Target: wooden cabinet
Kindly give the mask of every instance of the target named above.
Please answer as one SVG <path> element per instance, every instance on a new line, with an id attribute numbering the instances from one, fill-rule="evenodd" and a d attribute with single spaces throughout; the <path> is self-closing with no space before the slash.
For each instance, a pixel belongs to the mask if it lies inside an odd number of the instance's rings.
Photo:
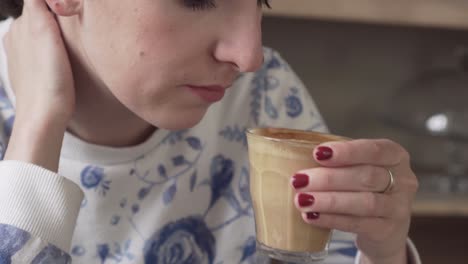
<path id="1" fill-rule="evenodd" d="M 270 0 L 274 9 L 266 11 L 266 15 L 309 18 L 329 20 L 349 21 L 388 24 L 419 26 L 439 27 L 457 29 L 468 29 L 468 0 Z"/>

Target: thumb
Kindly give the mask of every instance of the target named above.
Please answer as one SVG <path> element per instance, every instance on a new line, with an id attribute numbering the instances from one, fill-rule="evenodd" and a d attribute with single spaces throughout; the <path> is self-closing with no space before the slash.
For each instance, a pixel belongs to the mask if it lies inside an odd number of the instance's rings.
<path id="1" fill-rule="evenodd" d="M 31 16 L 32 15 L 44 12 L 48 12 L 49 10 L 47 5 L 46 0 L 26 0 L 22 1 L 24 2 L 23 10 L 24 12 L 28 12 Z"/>

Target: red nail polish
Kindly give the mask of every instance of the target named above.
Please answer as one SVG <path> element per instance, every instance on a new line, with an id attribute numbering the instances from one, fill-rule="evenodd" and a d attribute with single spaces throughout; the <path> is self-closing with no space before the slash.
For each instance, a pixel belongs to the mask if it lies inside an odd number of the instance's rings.
<path id="1" fill-rule="evenodd" d="M 332 149 L 328 147 L 322 146 L 323 147 L 318 147 L 316 154 L 316 156 L 317 160 L 322 161 L 331 159 L 333 155 L 333 151 Z"/>
<path id="2" fill-rule="evenodd" d="M 295 189 L 299 189 L 307 186 L 309 182 L 309 178 L 308 175 L 304 174 L 302 174 L 298 173 L 293 176 L 292 186 L 293 185 Z"/>
<path id="3" fill-rule="evenodd" d="M 298 203 L 300 207 L 306 207 L 314 205 L 315 199 L 313 195 L 301 193 L 301 194 L 298 195 Z"/>
<path id="4" fill-rule="evenodd" d="M 311 220 L 315 220 L 319 218 L 320 217 L 320 213 L 316 212 L 309 212 L 305 215 L 307 215 L 307 219 Z"/>

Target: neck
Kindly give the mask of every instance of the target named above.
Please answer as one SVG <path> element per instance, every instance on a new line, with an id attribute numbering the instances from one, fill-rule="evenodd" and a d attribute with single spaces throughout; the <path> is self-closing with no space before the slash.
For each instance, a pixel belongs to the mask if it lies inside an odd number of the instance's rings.
<path id="1" fill-rule="evenodd" d="M 68 127 L 68 131 L 84 141 L 94 144 L 115 147 L 124 147 L 133 146 L 142 143 L 157 129 L 134 115 L 122 106 L 112 104 L 104 98 L 87 97 L 82 94 L 77 99 L 77 107 Z"/>
<path id="2" fill-rule="evenodd" d="M 80 67 L 74 67 L 76 98 L 76 105 L 75 112 L 69 124 L 68 130 L 73 134 L 86 141 L 95 144 L 116 147 L 123 147 L 136 145 L 143 142 L 154 132 L 156 128 L 137 116 L 118 101 L 104 85 L 98 85 L 96 81 L 92 81 L 88 74 Z"/>

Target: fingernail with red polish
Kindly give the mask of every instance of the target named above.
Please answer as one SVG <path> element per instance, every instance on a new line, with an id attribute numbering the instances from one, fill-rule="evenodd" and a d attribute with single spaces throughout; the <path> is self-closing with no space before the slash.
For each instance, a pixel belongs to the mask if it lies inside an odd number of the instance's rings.
<path id="1" fill-rule="evenodd" d="M 331 159 L 333 155 L 333 150 L 329 147 L 322 146 L 317 148 L 316 155 L 317 160 L 322 161 Z"/>
<path id="2" fill-rule="evenodd" d="M 306 207 L 314 205 L 315 199 L 313 195 L 301 193 L 298 197 L 298 203 L 300 207 Z"/>
<path id="3" fill-rule="evenodd" d="M 309 179 L 308 175 L 299 173 L 297 175 L 296 173 L 293 177 L 292 185 L 293 185 L 295 189 L 299 189 L 307 186 L 309 182 Z"/>
<path id="4" fill-rule="evenodd" d="M 307 215 L 307 219 L 312 220 L 314 220 L 319 219 L 320 215 L 320 213 L 316 212 L 308 212 Z"/>

